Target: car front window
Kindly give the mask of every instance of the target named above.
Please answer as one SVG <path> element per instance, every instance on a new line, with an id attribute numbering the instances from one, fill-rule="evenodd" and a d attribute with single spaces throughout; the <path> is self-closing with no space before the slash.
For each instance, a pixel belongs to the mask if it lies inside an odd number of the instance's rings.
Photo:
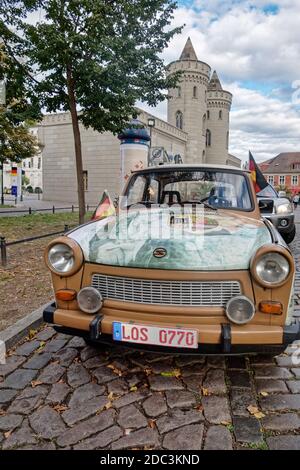
<path id="1" fill-rule="evenodd" d="M 128 198 L 126 204 L 128 208 L 134 204 L 165 204 L 169 205 L 176 204 L 198 204 L 205 203 L 215 208 L 238 209 L 247 211 L 252 210 L 252 203 L 248 185 L 245 176 L 241 174 L 227 171 L 201 170 L 195 170 L 183 169 L 179 171 L 164 170 L 160 169 L 137 174 L 132 176 L 125 195 Z"/>

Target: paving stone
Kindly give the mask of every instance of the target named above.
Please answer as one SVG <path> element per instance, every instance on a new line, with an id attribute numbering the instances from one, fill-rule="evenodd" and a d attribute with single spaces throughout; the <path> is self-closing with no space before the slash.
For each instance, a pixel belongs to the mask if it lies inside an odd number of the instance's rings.
<path id="1" fill-rule="evenodd" d="M 141 383 L 145 378 L 145 374 L 142 372 L 137 374 L 136 373 L 130 374 L 126 374 L 126 382 L 128 383 L 129 387 L 135 386 Z"/>
<path id="2" fill-rule="evenodd" d="M 117 440 L 123 435 L 123 431 L 120 427 L 115 425 L 109 428 L 93 437 L 89 438 L 74 446 L 74 450 L 91 450 L 95 449 L 104 448 L 113 442 Z"/>
<path id="3" fill-rule="evenodd" d="M 263 441 L 263 437 L 261 431 L 260 422 L 256 418 L 252 417 L 233 417 L 234 434 L 238 442 L 247 443 L 259 443 Z"/>
<path id="4" fill-rule="evenodd" d="M 114 373 L 111 369 L 105 366 L 103 366 L 93 371 L 93 374 L 96 378 L 99 384 L 104 384 L 109 382 L 118 378 L 118 375 Z"/>
<path id="5" fill-rule="evenodd" d="M 231 387 L 246 388 L 251 388 L 251 384 L 250 375 L 247 371 L 235 370 L 227 370 L 227 375 L 230 381 Z"/>
<path id="6" fill-rule="evenodd" d="M 58 351 L 63 348 L 66 344 L 68 340 L 66 339 L 59 339 L 56 337 L 47 343 L 43 350 L 45 352 L 54 353 Z"/>
<path id="7" fill-rule="evenodd" d="M 275 366 L 274 365 L 275 360 L 274 357 L 271 355 L 258 355 L 254 356 L 251 356 L 250 359 L 251 363 L 257 365 L 265 365 L 267 364 Z"/>
<path id="8" fill-rule="evenodd" d="M 228 369 L 246 369 L 247 367 L 246 361 L 245 357 L 237 356 L 231 356 L 227 358 L 227 365 Z M 212 427 L 211 429 L 213 429 Z"/>
<path id="9" fill-rule="evenodd" d="M 12 355 L 6 358 L 6 364 L 4 364 L 0 365 L 0 376 L 4 377 L 8 375 L 18 368 L 20 365 L 26 361 L 26 357 L 24 357 Z"/>
<path id="10" fill-rule="evenodd" d="M 63 412 L 62 416 L 65 422 L 70 426 L 82 420 L 87 418 L 103 409 L 103 408 L 109 401 L 107 397 L 102 396 L 98 396 L 88 401 L 75 406 Z"/>
<path id="11" fill-rule="evenodd" d="M 294 356 L 287 356 L 281 355 L 276 358 L 276 362 L 278 366 L 283 367 L 287 367 L 287 368 L 291 367 L 295 367 L 295 361 L 293 357 Z"/>
<path id="12" fill-rule="evenodd" d="M 34 444 L 38 442 L 33 434 L 33 432 L 30 428 L 27 421 L 25 420 L 22 425 L 21 428 L 15 431 L 3 442 L 2 447 L 3 450 L 14 448 L 18 448 L 29 444 Z"/>
<path id="13" fill-rule="evenodd" d="M 263 392 L 274 393 L 287 393 L 288 389 L 284 381 L 283 380 L 265 379 L 257 379 L 255 380 L 257 392 L 259 393 Z"/>
<path id="14" fill-rule="evenodd" d="M 193 356 L 183 355 L 176 358 L 176 362 L 179 367 L 184 367 L 199 364 L 204 364 L 205 360 L 205 357 L 203 356 Z"/>
<path id="15" fill-rule="evenodd" d="M 47 365 L 50 361 L 52 357 L 50 353 L 43 353 L 39 354 L 34 354 L 23 366 L 23 368 L 30 369 L 37 369 L 37 370 L 41 369 Z"/>
<path id="16" fill-rule="evenodd" d="M 143 415 L 133 404 L 126 407 L 121 408 L 117 421 L 120 426 L 126 429 L 127 428 L 132 429 L 136 429 L 144 427 L 148 425 L 148 422 L 144 415 Z"/>
<path id="17" fill-rule="evenodd" d="M 83 363 L 84 362 L 93 357 L 97 356 L 102 357 L 102 353 L 97 348 L 89 346 L 87 346 L 81 351 L 80 356 L 81 359 Z"/>
<path id="18" fill-rule="evenodd" d="M 75 388 L 81 385 L 88 383 L 91 379 L 90 375 L 86 369 L 79 363 L 74 363 L 68 368 L 67 375 L 67 380 L 70 386 L 71 386 Z"/>
<path id="19" fill-rule="evenodd" d="M 0 415 L 0 431 L 11 431 L 18 427 L 19 427 L 23 420 L 23 416 L 16 414 L 8 414 L 4 415 Z"/>
<path id="20" fill-rule="evenodd" d="M 175 377 L 170 377 L 158 376 L 152 375 L 154 376 L 149 376 L 149 382 L 151 390 L 155 391 L 174 390 L 179 390 L 183 389 L 183 386 L 181 382 Z"/>
<path id="21" fill-rule="evenodd" d="M 204 450 L 232 450 L 232 436 L 229 430 L 224 426 L 220 425 L 218 426 L 210 426 L 207 432 L 204 446 Z"/>
<path id="22" fill-rule="evenodd" d="M 20 346 L 16 349 L 15 354 L 21 356 L 29 356 L 34 351 L 38 348 L 40 347 L 40 341 L 34 340 L 30 341 L 27 341 Z"/>
<path id="23" fill-rule="evenodd" d="M 202 424 L 192 424 L 170 432 L 171 433 L 166 434 L 163 440 L 163 447 L 170 450 L 201 450 L 204 427 Z"/>
<path id="24" fill-rule="evenodd" d="M 25 398 L 20 398 L 22 399 L 17 398 L 14 400 L 8 409 L 8 412 L 13 413 L 18 413 L 27 415 L 32 413 L 33 410 L 37 407 L 42 404 L 43 400 L 44 399 L 40 396 L 33 396 L 35 397 Z"/>
<path id="25" fill-rule="evenodd" d="M 30 370 L 21 369 L 17 369 L 19 370 L 16 370 L 5 379 L 1 384 L 1 388 L 9 388 L 18 389 L 18 390 L 22 389 L 27 385 L 36 377 L 38 371 L 29 369 Z"/>
<path id="26" fill-rule="evenodd" d="M 105 387 L 99 385 L 95 383 L 88 383 L 77 388 L 73 393 L 69 402 L 69 407 L 75 407 L 80 404 L 87 402 L 92 398 L 101 395 L 105 392 Z"/>
<path id="27" fill-rule="evenodd" d="M 65 383 L 56 383 L 52 385 L 49 395 L 47 396 L 46 401 L 52 404 L 59 404 L 63 403 L 70 392 L 71 390 L 69 386 Z"/>
<path id="28" fill-rule="evenodd" d="M 225 369 L 225 357 L 219 356 L 209 356 L 207 359 L 207 366 L 210 367 L 222 368 Z"/>
<path id="29" fill-rule="evenodd" d="M 286 382 L 289 389 L 293 394 L 299 394 L 300 392 L 300 381 L 298 380 L 290 380 Z"/>
<path id="30" fill-rule="evenodd" d="M 155 374 L 160 374 L 166 372 L 170 372 L 177 368 L 177 367 L 173 365 L 173 358 L 167 358 L 167 359 L 162 361 L 156 362 L 152 364 L 151 365 L 152 372 Z"/>
<path id="31" fill-rule="evenodd" d="M 154 393 L 154 394 L 145 400 L 142 405 L 147 415 L 152 418 L 155 418 L 164 413 L 168 410 L 167 409 L 166 401 L 163 395 L 159 393 Z"/>
<path id="32" fill-rule="evenodd" d="M 289 395 L 288 394 L 284 395 L 274 395 L 266 397 L 261 397 L 260 402 L 262 409 L 267 410 L 273 411 L 282 410 L 300 410 L 300 394 Z"/>
<path id="33" fill-rule="evenodd" d="M 205 376 L 188 376 L 190 377 L 185 377 L 182 379 L 188 390 L 195 392 L 198 394 L 201 393 L 201 389 L 204 377 Z"/>
<path id="34" fill-rule="evenodd" d="M 271 366 L 265 365 L 267 366 L 256 366 L 255 369 L 255 377 L 258 378 L 283 379 L 286 379 L 293 378 L 293 377 L 289 370 L 283 367 Z"/>
<path id="35" fill-rule="evenodd" d="M 148 428 L 145 428 L 132 432 L 128 435 L 123 437 L 110 445 L 113 450 L 121 449 L 125 449 L 127 450 L 133 448 L 144 448 L 145 446 L 153 448 L 159 446 L 159 439 L 157 431 L 153 429 Z"/>
<path id="36" fill-rule="evenodd" d="M 54 359 L 59 361 L 60 365 L 66 367 L 70 366 L 70 365 L 77 356 L 79 352 L 75 349 L 70 347 L 65 347 L 53 355 Z"/>
<path id="37" fill-rule="evenodd" d="M 108 383 L 107 386 L 108 393 L 112 393 L 116 395 L 122 396 L 123 395 L 129 391 L 129 387 L 126 381 L 122 378 L 117 378 L 119 379 L 113 380 L 114 381 Z"/>
<path id="38" fill-rule="evenodd" d="M 226 387 L 224 371 L 220 369 L 213 369 L 209 370 L 203 383 L 203 387 L 208 390 L 210 394 L 225 394 L 227 391 L 227 387 Z"/>
<path id="39" fill-rule="evenodd" d="M 22 390 L 20 394 L 17 398 L 20 399 L 36 397 L 44 398 L 47 396 L 48 392 L 48 387 L 44 385 L 40 385 L 35 387 L 29 386 Z"/>
<path id="40" fill-rule="evenodd" d="M 199 363 L 201 364 L 196 364 L 184 367 L 181 371 L 182 373 L 182 377 L 199 376 L 204 376 L 207 370 L 207 366 L 204 364 Z"/>
<path id="41" fill-rule="evenodd" d="M 300 435 L 294 436 L 296 435 L 284 435 L 286 436 L 281 436 L 271 437 L 267 439 L 267 443 L 269 447 L 270 450 L 300 450 Z"/>
<path id="42" fill-rule="evenodd" d="M 68 343 L 66 347 L 70 347 L 78 349 L 86 347 L 86 343 L 82 337 L 80 337 L 74 336 L 76 337 L 72 337 L 70 341 Z"/>
<path id="43" fill-rule="evenodd" d="M 202 404 L 204 408 L 204 415 L 208 422 L 212 424 L 220 424 L 223 422 L 231 422 L 231 418 L 228 401 L 225 397 L 212 396 L 202 397 Z"/>
<path id="44" fill-rule="evenodd" d="M 107 364 L 108 362 L 107 358 L 101 355 L 97 355 L 89 359 L 84 362 L 84 366 L 88 369 L 95 369 Z"/>
<path id="45" fill-rule="evenodd" d="M 114 407 L 117 408 L 122 408 L 122 407 L 142 400 L 146 398 L 149 394 L 148 390 L 144 390 L 142 391 L 138 391 L 129 393 L 117 399 L 113 402 Z"/>
<path id="46" fill-rule="evenodd" d="M 252 390 L 247 389 L 241 390 L 242 389 L 232 388 L 230 396 L 230 400 L 231 408 L 233 415 L 249 417 L 249 413 L 247 409 L 250 405 L 256 406 L 256 399 L 253 395 L 251 391 Z"/>
<path id="47" fill-rule="evenodd" d="M 161 435 L 168 432 L 179 427 L 191 424 L 203 422 L 204 418 L 202 412 L 197 410 L 175 410 L 168 413 L 168 415 L 163 416 L 156 420 L 156 425 Z"/>
<path id="48" fill-rule="evenodd" d="M 56 331 L 51 327 L 46 327 L 35 336 L 35 339 L 41 341 L 46 341 L 53 337 L 56 333 Z"/>
<path id="49" fill-rule="evenodd" d="M 192 407 L 195 405 L 196 401 L 194 394 L 188 391 L 182 391 L 172 390 L 166 392 L 166 396 L 168 405 L 171 408 L 187 408 Z"/>
<path id="50" fill-rule="evenodd" d="M 56 450 L 56 448 L 53 442 L 49 442 L 45 441 L 43 442 L 39 441 L 38 444 L 34 444 L 25 446 L 22 446 L 21 450 L 36 450 L 43 451 Z"/>
<path id="51" fill-rule="evenodd" d="M 292 371 L 292 372 L 297 379 L 300 379 L 300 369 L 296 369 L 294 368 L 290 370 Z"/>
<path id="52" fill-rule="evenodd" d="M 289 431 L 289 430 L 293 431 L 300 428 L 300 417 L 295 413 L 284 413 L 286 414 L 274 415 L 269 415 L 262 419 L 263 428 L 267 430 L 282 431 Z"/>
<path id="53" fill-rule="evenodd" d="M 38 378 L 39 381 L 46 384 L 53 384 L 58 382 L 64 373 L 65 372 L 65 368 L 56 363 L 50 363 L 41 373 Z"/>
<path id="54" fill-rule="evenodd" d="M 52 439 L 56 437 L 65 432 L 66 428 L 65 425 L 58 412 L 57 412 L 52 408 L 47 405 L 35 411 L 29 418 L 30 424 L 33 429 L 37 435 L 45 439 Z"/>
<path id="55" fill-rule="evenodd" d="M 114 419 L 116 413 L 113 409 L 109 409 L 87 420 L 75 425 L 70 429 L 66 430 L 62 435 L 58 437 L 57 442 L 58 446 L 64 447 L 75 444 L 82 440 L 107 428 L 113 425 Z"/>
<path id="56" fill-rule="evenodd" d="M 8 389 L 0 389 L 0 404 L 4 404 L 8 403 L 14 399 L 18 392 L 16 390 Z"/>

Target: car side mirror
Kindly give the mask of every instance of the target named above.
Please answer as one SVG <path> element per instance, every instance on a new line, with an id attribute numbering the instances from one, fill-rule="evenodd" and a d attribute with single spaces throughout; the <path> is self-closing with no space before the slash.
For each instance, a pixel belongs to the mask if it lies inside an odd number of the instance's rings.
<path id="1" fill-rule="evenodd" d="M 265 201 L 260 200 L 259 203 L 259 207 L 260 211 L 262 211 L 266 209 L 267 209 L 268 206 Z"/>

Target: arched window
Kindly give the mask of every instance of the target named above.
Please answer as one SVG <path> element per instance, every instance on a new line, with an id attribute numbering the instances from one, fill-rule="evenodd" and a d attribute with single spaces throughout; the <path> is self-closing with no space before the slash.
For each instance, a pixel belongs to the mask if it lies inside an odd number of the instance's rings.
<path id="1" fill-rule="evenodd" d="M 210 112 L 208 109 L 207 114 L 207 120 L 211 119 L 210 118 Z"/>
<path id="2" fill-rule="evenodd" d="M 209 147 L 211 146 L 212 140 L 212 135 L 210 130 L 208 129 L 207 128 L 206 135 L 206 146 Z"/>
<path id="3" fill-rule="evenodd" d="M 206 114 L 203 115 L 202 124 L 202 135 L 205 136 L 206 132 Z"/>
<path id="4" fill-rule="evenodd" d="M 193 98 L 197 98 L 198 97 L 198 93 L 197 86 L 194 86 L 193 89 Z"/>
<path id="5" fill-rule="evenodd" d="M 177 97 L 180 98 L 181 96 L 181 89 L 180 85 L 177 89 Z"/>
<path id="6" fill-rule="evenodd" d="M 219 113 L 219 119 L 222 119 L 223 115 L 222 114 L 222 110 L 220 110 Z"/>
<path id="7" fill-rule="evenodd" d="M 183 115 L 181 111 L 177 111 L 176 116 L 176 127 L 180 129 L 183 129 Z"/>

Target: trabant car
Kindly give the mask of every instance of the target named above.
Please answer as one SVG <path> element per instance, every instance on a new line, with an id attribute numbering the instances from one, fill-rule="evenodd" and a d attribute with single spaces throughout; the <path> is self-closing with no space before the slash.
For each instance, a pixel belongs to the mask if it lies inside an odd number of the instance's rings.
<path id="1" fill-rule="evenodd" d="M 132 173 L 121 197 L 116 213 L 89 222 L 50 242 L 45 253 L 45 261 L 52 274 L 55 299 L 44 311 L 44 319 L 60 331 L 84 337 L 88 343 L 116 345 L 169 353 L 212 354 L 278 353 L 293 341 L 300 338 L 299 322 L 293 318 L 293 287 L 295 267 L 291 252 L 270 221 L 262 219 L 250 173 L 230 166 L 217 166 L 200 164 L 151 167 Z"/>

